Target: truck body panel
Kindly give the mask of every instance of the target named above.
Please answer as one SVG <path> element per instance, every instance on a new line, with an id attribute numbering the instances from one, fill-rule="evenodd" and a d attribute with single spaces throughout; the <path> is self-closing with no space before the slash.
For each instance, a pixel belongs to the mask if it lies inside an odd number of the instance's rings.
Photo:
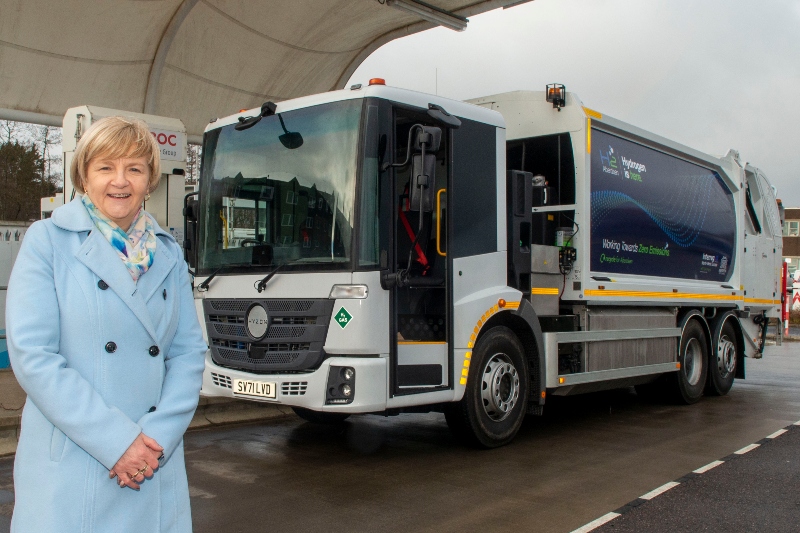
<path id="1" fill-rule="evenodd" d="M 688 404 L 706 391 L 724 395 L 736 376 L 744 378 L 744 355 L 760 356 L 766 321 L 781 311 L 778 289 L 781 243 L 773 191 L 763 174 L 731 152 L 718 159 L 586 108 L 575 95 L 567 94 L 563 105 L 551 106 L 542 93 L 521 91 L 461 102 L 381 85 L 304 97 L 217 120 L 207 127 L 198 209 L 197 259 L 199 316 L 204 320 L 210 346 L 202 394 L 270 401 L 325 413 L 390 413 L 428 408 L 444 411 L 452 427 L 467 425 L 484 446 L 504 444 L 517 432 L 504 421 L 511 411 L 517 428 L 524 413 L 540 413 L 547 394 L 564 395 L 673 379 Z"/>

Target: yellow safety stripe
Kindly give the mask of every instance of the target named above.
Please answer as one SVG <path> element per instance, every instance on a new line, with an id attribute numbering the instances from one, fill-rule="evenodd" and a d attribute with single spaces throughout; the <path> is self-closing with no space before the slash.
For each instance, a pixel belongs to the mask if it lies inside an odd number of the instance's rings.
<path id="1" fill-rule="evenodd" d="M 752 303 L 769 304 L 769 305 L 774 304 L 779 304 L 783 303 L 779 300 L 762 299 L 750 298 L 744 298 L 744 301 L 748 303 Z"/>
<path id="2" fill-rule="evenodd" d="M 531 288 L 531 294 L 536 295 L 559 295 L 560 291 L 558 288 Z"/>
<path id="3" fill-rule="evenodd" d="M 501 310 L 514 310 L 518 309 L 521 303 L 520 301 L 507 301 L 504 307 L 500 308 L 498 304 L 496 304 L 488 309 L 477 322 L 470 336 L 470 340 L 467 344 L 467 346 L 470 351 L 465 352 L 465 357 L 462 369 L 462 373 L 459 381 L 460 385 L 466 385 L 468 376 L 468 371 L 472 354 L 472 349 L 476 341 L 480 329 L 486 322 L 489 318 Z"/>
<path id="4" fill-rule="evenodd" d="M 599 112 L 586 107 L 583 107 L 584 112 L 588 118 L 589 117 L 595 118 L 601 121 L 603 117 L 602 113 Z"/>
<path id="5" fill-rule="evenodd" d="M 750 303 L 775 304 L 781 304 L 780 300 L 759 299 L 753 298 L 747 298 L 737 295 L 726 295 L 714 294 L 692 293 L 660 292 L 640 291 L 606 290 L 590 290 L 583 291 L 586 296 L 598 296 L 621 297 L 639 298 L 662 299 L 686 299 L 711 300 L 744 301 Z"/>

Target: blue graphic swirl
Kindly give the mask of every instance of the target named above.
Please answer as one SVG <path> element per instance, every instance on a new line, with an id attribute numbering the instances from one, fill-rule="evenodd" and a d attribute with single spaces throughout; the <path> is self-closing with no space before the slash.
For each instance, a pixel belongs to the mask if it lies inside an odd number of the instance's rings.
<path id="1" fill-rule="evenodd" d="M 645 213 L 664 233 L 672 241 L 681 247 L 688 248 L 700 237 L 709 209 L 709 204 L 716 181 L 714 175 L 696 176 L 682 176 L 675 179 L 672 195 L 657 202 L 644 203 L 624 193 L 613 190 L 602 190 L 591 193 L 591 209 L 592 229 L 596 228 L 604 219 L 625 204 L 632 204 Z"/>

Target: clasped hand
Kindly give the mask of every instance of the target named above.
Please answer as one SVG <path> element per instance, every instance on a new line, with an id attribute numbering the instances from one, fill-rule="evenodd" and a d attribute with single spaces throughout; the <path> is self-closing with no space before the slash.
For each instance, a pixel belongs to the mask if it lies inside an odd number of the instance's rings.
<path id="1" fill-rule="evenodd" d="M 158 461 L 163 453 L 163 448 L 153 439 L 141 432 L 109 472 L 110 479 L 118 475 L 120 488 L 126 486 L 136 490 L 140 488 L 139 483 L 143 482 L 145 478 L 151 478 L 158 467 Z"/>

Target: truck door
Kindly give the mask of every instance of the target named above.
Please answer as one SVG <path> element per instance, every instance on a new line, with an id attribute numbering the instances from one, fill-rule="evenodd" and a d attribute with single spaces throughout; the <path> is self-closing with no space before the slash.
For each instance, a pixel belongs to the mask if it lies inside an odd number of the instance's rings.
<path id="1" fill-rule="evenodd" d="M 393 205 L 393 252 L 390 259 L 389 273 L 396 281 L 391 289 L 392 343 L 391 387 L 393 395 L 422 393 L 450 386 L 450 342 L 451 279 L 447 258 L 447 199 L 449 135 L 447 129 L 442 128 L 441 144 L 435 155 L 435 178 L 430 181 L 433 191 L 430 209 L 416 210 L 411 202 L 412 165 L 394 167 L 392 175 Z M 409 135 L 416 136 L 415 125 L 437 126 L 426 114 L 409 110 L 395 108 L 393 116 L 392 155 L 394 163 L 406 160 L 409 148 Z"/>
<path id="2" fill-rule="evenodd" d="M 746 251 L 744 255 L 746 268 L 743 276 L 746 302 L 755 309 L 762 307 L 774 307 L 770 303 L 779 298 L 776 271 L 780 266 L 780 230 L 779 222 L 777 218 L 777 206 L 772 189 L 756 169 L 746 168 L 745 173 L 746 178 L 745 189 L 745 198 L 746 202 L 745 245 Z"/>

